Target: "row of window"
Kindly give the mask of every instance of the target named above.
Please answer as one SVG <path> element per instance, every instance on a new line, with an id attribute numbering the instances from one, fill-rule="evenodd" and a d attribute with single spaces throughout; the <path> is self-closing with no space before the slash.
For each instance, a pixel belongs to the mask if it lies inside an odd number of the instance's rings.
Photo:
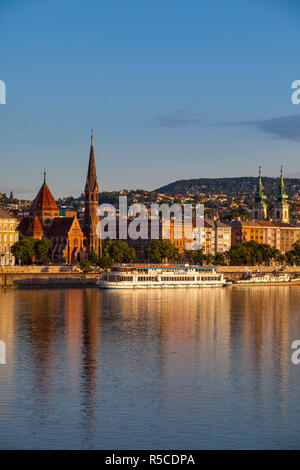
<path id="1" fill-rule="evenodd" d="M 13 231 L 14 229 L 12 224 L 9 225 L 5 224 L 0 224 L 0 231 Z"/>
<path id="2" fill-rule="evenodd" d="M 195 277 L 188 277 L 190 276 L 185 277 L 175 276 L 177 277 L 171 276 L 167 276 L 169 277 L 162 277 L 161 280 L 164 281 L 196 281 L 209 281 L 214 280 L 214 281 L 219 279 L 219 277 L 211 276 L 205 276 L 197 277 L 195 280 Z"/>
<path id="3" fill-rule="evenodd" d="M 114 276 L 112 277 L 108 275 L 104 275 L 103 278 L 103 280 L 110 281 L 118 282 L 127 281 L 133 281 L 133 277 L 118 276 Z"/>
<path id="4" fill-rule="evenodd" d="M 203 276 L 199 277 L 189 276 L 184 277 L 182 276 L 165 276 L 161 278 L 161 281 L 168 282 L 172 282 L 179 281 L 183 282 L 185 281 L 189 281 L 189 282 L 197 280 L 197 281 L 201 280 L 202 281 L 215 281 L 219 279 L 219 277 L 215 276 Z M 108 281 L 120 282 L 125 281 L 133 281 L 133 277 L 129 276 L 128 277 L 122 276 L 116 276 L 112 277 L 108 275 L 103 275 L 103 280 Z M 155 276 L 139 276 L 138 278 L 138 282 L 152 281 L 156 281 L 159 279 Z"/>
<path id="5" fill-rule="evenodd" d="M 14 234 L 8 235 L 9 234 L 0 235 L 0 242 L 3 241 L 1 242 L 6 242 L 8 241 L 12 243 L 16 241 L 18 241 L 18 235 L 17 232 L 14 236 Z"/>

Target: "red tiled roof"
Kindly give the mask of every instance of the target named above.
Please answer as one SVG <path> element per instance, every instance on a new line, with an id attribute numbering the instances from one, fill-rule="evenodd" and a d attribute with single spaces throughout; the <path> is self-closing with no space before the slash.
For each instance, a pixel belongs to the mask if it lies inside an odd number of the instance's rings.
<path id="1" fill-rule="evenodd" d="M 53 219 L 53 222 L 49 231 L 52 236 L 55 235 L 63 235 L 67 234 L 70 230 L 72 226 L 74 219 L 74 217 L 57 217 Z"/>
<path id="2" fill-rule="evenodd" d="M 33 212 L 40 211 L 59 211 L 58 207 L 53 197 L 49 188 L 45 182 L 44 182 L 37 196 L 33 202 L 32 206 L 32 210 Z"/>
<path id="3" fill-rule="evenodd" d="M 44 233 L 42 225 L 40 220 L 39 217 L 36 216 L 33 221 L 32 225 L 31 225 L 30 229 L 33 230 L 33 233 Z"/>

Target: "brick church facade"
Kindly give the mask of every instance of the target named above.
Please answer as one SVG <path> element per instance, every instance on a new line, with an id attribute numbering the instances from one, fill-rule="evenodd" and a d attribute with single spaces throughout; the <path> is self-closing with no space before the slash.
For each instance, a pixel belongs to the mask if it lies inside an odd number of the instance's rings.
<path id="1" fill-rule="evenodd" d="M 101 242 L 97 235 L 97 227 L 98 221 L 97 212 L 99 191 L 96 172 L 93 141 L 92 135 L 88 172 L 85 189 L 85 216 L 81 227 L 76 211 L 70 212 L 65 216 L 60 216 L 60 211 L 50 190 L 46 182 L 46 174 L 44 174 L 44 181 L 29 211 L 29 215 L 23 218 L 19 225 L 18 229 L 23 235 L 32 237 L 36 239 L 49 239 L 51 242 L 51 261 L 56 264 L 66 262 L 67 264 L 79 262 L 87 258 L 90 252 L 94 252 L 101 257 Z"/>

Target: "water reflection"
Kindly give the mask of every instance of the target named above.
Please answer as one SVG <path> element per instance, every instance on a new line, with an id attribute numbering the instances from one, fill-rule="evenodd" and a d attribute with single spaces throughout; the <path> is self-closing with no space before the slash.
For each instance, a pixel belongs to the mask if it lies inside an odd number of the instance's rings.
<path id="1" fill-rule="evenodd" d="M 0 448 L 256 448 L 296 448 L 299 443 L 300 424 L 298 417 L 300 410 L 297 399 L 300 390 L 299 373 L 290 360 L 292 341 L 300 336 L 300 289 L 289 287 L 234 287 L 223 289 L 100 291 L 96 289 L 2 290 L 0 300 L 0 339 L 6 340 L 8 364 L 0 369 Z"/>

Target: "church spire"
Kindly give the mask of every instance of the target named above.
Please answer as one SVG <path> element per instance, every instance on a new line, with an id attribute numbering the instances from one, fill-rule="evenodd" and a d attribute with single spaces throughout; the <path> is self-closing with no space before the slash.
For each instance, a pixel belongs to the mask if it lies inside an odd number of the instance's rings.
<path id="1" fill-rule="evenodd" d="M 95 160 L 94 150 L 93 135 L 93 130 L 91 133 L 91 140 L 89 162 L 85 190 L 85 207 L 84 226 L 84 230 L 87 241 L 88 253 L 95 252 L 97 256 L 101 257 L 101 241 L 97 232 L 97 228 L 99 220 L 97 214 L 99 195 L 99 189 L 97 180 Z"/>
<path id="2" fill-rule="evenodd" d="M 262 220 L 267 219 L 267 212 L 266 195 L 264 194 L 261 175 L 261 166 L 259 166 L 259 174 L 256 191 L 254 198 L 255 202 L 254 206 L 252 210 L 252 218 L 255 220 Z"/>
<path id="3" fill-rule="evenodd" d="M 90 150 L 89 163 L 87 177 L 86 185 L 88 185 L 90 190 L 90 191 L 94 191 L 97 187 L 98 190 L 95 160 L 94 150 L 93 135 L 93 129 L 91 132 L 91 141 Z"/>
<path id="4" fill-rule="evenodd" d="M 274 221 L 277 222 L 285 223 L 289 223 L 289 206 L 287 200 L 288 200 L 288 196 L 285 191 L 285 186 L 283 176 L 283 168 L 281 165 L 280 178 L 278 192 L 276 196 L 276 203 L 274 207 Z"/>
<path id="5" fill-rule="evenodd" d="M 258 203 L 262 203 L 265 201 L 266 197 L 263 191 L 263 188 L 261 176 L 261 166 L 259 166 L 259 176 L 258 180 L 256 193 L 255 196 L 255 201 Z"/>
<path id="6" fill-rule="evenodd" d="M 285 191 L 285 186 L 283 176 L 283 167 L 281 164 L 280 179 L 277 196 L 276 197 L 278 203 L 284 203 L 288 198 L 288 196 Z"/>

